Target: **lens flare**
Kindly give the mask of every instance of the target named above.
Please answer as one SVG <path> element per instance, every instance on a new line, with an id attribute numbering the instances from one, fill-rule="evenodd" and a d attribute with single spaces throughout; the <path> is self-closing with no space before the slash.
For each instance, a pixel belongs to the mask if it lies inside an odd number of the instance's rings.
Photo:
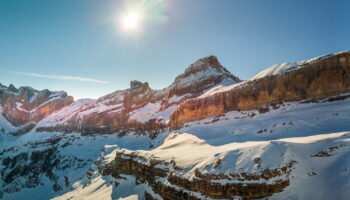
<path id="1" fill-rule="evenodd" d="M 123 28 L 126 30 L 133 30 L 137 29 L 140 25 L 141 18 L 139 13 L 135 11 L 132 11 L 128 13 L 123 17 L 122 22 Z"/>
<path id="2" fill-rule="evenodd" d="M 121 32 L 121 35 L 139 39 L 142 37 L 146 37 L 150 35 L 145 36 L 147 33 L 147 29 L 151 27 L 153 28 L 157 25 L 162 24 L 167 22 L 167 18 L 164 11 L 164 2 L 161 0 L 124 0 L 119 5 L 119 7 L 116 13 L 117 17 L 115 18 L 118 24 L 118 28 Z"/>

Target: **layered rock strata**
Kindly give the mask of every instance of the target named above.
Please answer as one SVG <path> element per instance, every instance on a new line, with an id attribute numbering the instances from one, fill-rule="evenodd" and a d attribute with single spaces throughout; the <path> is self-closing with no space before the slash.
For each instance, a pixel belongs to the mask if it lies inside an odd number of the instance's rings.
<path id="1" fill-rule="evenodd" d="M 331 96 L 350 92 L 350 52 L 344 52 L 316 62 L 307 63 L 301 68 L 278 75 L 274 75 L 243 82 L 229 87 L 209 95 L 204 95 L 198 98 L 191 99 L 184 102 L 175 110 L 171 116 L 169 124 L 171 128 L 175 129 L 181 127 L 184 123 L 215 116 L 219 116 L 229 111 L 234 111 L 258 109 L 260 107 L 278 104 L 290 101 L 298 101 L 308 99 L 319 99 Z"/>

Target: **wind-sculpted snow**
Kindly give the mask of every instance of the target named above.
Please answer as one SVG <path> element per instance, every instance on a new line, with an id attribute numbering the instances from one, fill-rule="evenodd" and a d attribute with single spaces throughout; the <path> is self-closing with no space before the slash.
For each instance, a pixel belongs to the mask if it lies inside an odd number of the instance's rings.
<path id="1" fill-rule="evenodd" d="M 76 189 L 56 199 L 66 199 L 70 198 L 77 199 L 90 199 L 97 194 L 103 194 L 104 199 L 116 199 L 136 196 L 141 200 L 145 194 L 151 194 L 153 198 L 160 199 L 168 195 L 167 190 L 157 193 L 157 184 L 165 184 L 180 194 L 187 193 L 188 199 L 211 199 L 210 187 L 204 192 L 192 191 L 190 186 L 182 185 L 173 178 L 179 175 L 185 181 L 196 181 L 205 177 L 207 184 L 218 184 L 224 186 L 228 184 L 242 184 L 248 187 L 240 190 L 247 190 L 247 194 L 253 194 L 254 190 L 249 191 L 249 184 L 265 184 L 271 186 L 280 182 L 288 183 L 283 190 L 272 194 L 268 199 L 278 199 L 282 198 L 295 199 L 305 199 L 317 197 L 317 199 L 328 199 L 332 198 L 345 199 L 350 194 L 347 188 L 350 179 L 349 166 L 350 146 L 350 132 L 342 132 L 302 137 L 294 137 L 268 141 L 258 141 L 238 143 L 233 143 L 217 146 L 208 145 L 205 141 L 190 134 L 170 134 L 161 146 L 151 151 L 132 151 L 124 149 L 117 149 L 104 156 L 105 159 L 117 156 L 116 162 L 127 161 L 139 165 L 170 173 L 164 177 L 159 177 L 162 173 L 155 175 L 156 183 L 146 177 L 152 174 L 145 174 L 143 179 L 137 174 L 122 174 L 129 171 L 122 171 L 121 175 L 117 164 L 111 164 L 112 168 L 107 170 L 113 174 L 103 174 L 103 170 L 95 170 L 88 183 L 78 182 Z M 143 180 L 142 185 L 137 182 Z M 323 154 L 319 152 L 329 152 Z M 98 166 L 103 169 L 103 165 Z"/>

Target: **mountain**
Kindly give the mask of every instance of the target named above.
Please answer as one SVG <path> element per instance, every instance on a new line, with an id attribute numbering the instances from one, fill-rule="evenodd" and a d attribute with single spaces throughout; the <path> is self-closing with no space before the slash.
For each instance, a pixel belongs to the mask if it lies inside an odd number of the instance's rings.
<path id="1" fill-rule="evenodd" d="M 131 81 L 130 88 L 113 92 L 97 99 L 82 99 L 75 101 L 64 92 L 38 91 L 28 87 L 0 86 L 1 113 L 0 120 L 0 198 L 9 199 L 266 199 L 348 199 L 350 195 L 348 188 L 350 181 L 350 114 L 350 52 L 340 52 L 303 61 L 273 65 L 250 79 L 243 82 L 224 68 L 213 55 L 195 61 L 167 87 L 161 90 L 153 90 L 147 82 Z"/>
<path id="2" fill-rule="evenodd" d="M 129 131 L 141 133 L 157 134 L 167 127 L 167 122 L 171 114 L 178 105 L 188 99 L 197 97 L 212 87 L 219 85 L 227 85 L 240 82 L 240 79 L 234 76 L 218 62 L 217 58 L 213 56 L 209 56 L 198 60 L 187 68 L 184 73 L 176 77 L 173 83 L 166 88 L 161 90 L 152 90 L 147 82 L 131 81 L 130 88 L 113 92 L 94 101 L 88 101 L 84 100 L 76 102 L 67 107 L 63 110 L 55 113 L 44 120 L 37 125 L 37 131 L 43 131 L 79 132 L 83 134 L 106 133 L 118 132 L 122 135 Z"/>
<path id="3" fill-rule="evenodd" d="M 350 74 L 348 70 L 350 63 L 350 52 L 345 52 L 333 55 L 329 55 L 310 60 L 310 61 L 299 62 L 298 67 L 290 67 L 283 64 L 284 68 L 277 65 L 271 67 L 249 80 L 225 87 L 214 88 L 206 93 L 197 98 L 192 99 L 181 104 L 172 115 L 170 121 L 170 127 L 177 128 L 187 122 L 215 116 L 219 116 L 229 111 L 238 110 L 236 111 L 258 109 L 262 112 L 266 112 L 266 106 L 279 106 L 282 102 L 308 100 L 315 100 L 338 94 L 350 92 Z"/>
<path id="4" fill-rule="evenodd" d="M 19 127 L 19 129 L 12 134 L 19 134 L 24 133 L 31 130 L 35 126 L 35 122 L 37 122 L 43 119 L 52 113 L 59 110 L 73 102 L 73 97 L 67 95 L 67 93 L 62 91 L 57 92 L 53 92 L 46 89 L 41 91 L 36 90 L 30 87 L 23 87 L 17 88 L 12 85 L 6 86 L 0 84 L 0 105 L 3 117 L 14 126 Z"/>

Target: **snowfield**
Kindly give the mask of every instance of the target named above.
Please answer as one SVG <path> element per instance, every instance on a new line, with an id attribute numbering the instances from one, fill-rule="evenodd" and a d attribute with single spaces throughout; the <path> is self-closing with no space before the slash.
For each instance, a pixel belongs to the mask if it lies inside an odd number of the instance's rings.
<path id="1" fill-rule="evenodd" d="M 135 153 L 149 160 L 155 158 L 167 161 L 175 161 L 177 165 L 184 170 L 178 173 L 191 180 L 196 169 L 203 173 L 225 174 L 236 173 L 258 173 L 265 169 L 272 169 L 281 167 L 292 161 L 297 161 L 290 175 L 282 179 L 290 179 L 290 184 L 283 192 L 275 194 L 268 199 L 345 199 L 350 196 L 348 188 L 350 184 L 350 122 L 350 99 L 344 101 L 312 103 L 301 103 L 295 102 L 287 103 L 276 109 L 271 108 L 269 112 L 260 114 L 258 111 L 230 112 L 216 120 L 212 118 L 186 124 L 186 126 L 175 133 L 164 133 L 153 141 L 149 141 L 154 145 L 152 149 L 137 147 L 130 150 L 129 145 L 125 143 L 118 143 L 118 147 L 103 155 L 101 159 L 108 163 L 114 158 L 116 152 Z M 135 176 L 125 175 L 125 179 L 116 179 L 110 176 L 102 176 L 95 170 L 95 174 L 89 183 L 85 177 L 76 183 L 73 190 L 55 199 L 92 199 L 98 194 L 103 194 L 104 199 L 143 198 L 144 191 L 153 194 L 151 187 L 147 184 L 135 185 Z M 238 182 L 236 180 L 220 180 L 221 184 Z M 214 165 L 221 159 L 220 169 Z M 266 183 L 272 183 L 276 179 L 269 179 Z M 167 166 L 158 165 L 161 169 Z M 118 187 L 113 183 L 119 183 Z M 141 160 L 137 162 L 146 162 Z"/>
<path id="2" fill-rule="evenodd" d="M 124 149 L 117 149 L 105 157 L 113 157 L 117 151 L 125 153 L 135 153 L 147 159 L 155 158 L 167 161 L 175 161 L 178 166 L 185 169 L 181 174 L 185 177 L 191 178 L 194 174 L 194 170 L 199 170 L 203 173 L 222 173 L 226 174 L 243 172 L 256 173 L 264 169 L 273 169 L 283 166 L 290 161 L 296 161 L 297 163 L 291 174 L 291 183 L 284 192 L 273 195 L 268 199 L 334 199 L 346 199 L 350 194 L 348 189 L 350 177 L 350 132 L 342 132 L 302 137 L 285 138 L 277 140 L 253 142 L 233 143 L 217 146 L 208 145 L 205 141 L 187 133 L 179 134 L 171 134 L 165 139 L 163 144 L 154 150 L 146 151 L 132 151 Z M 98 174 L 86 185 L 79 183 L 74 190 L 62 196 L 54 199 L 91 199 L 103 197 L 103 199 L 119 199 L 141 197 L 144 191 L 149 191 L 150 187 L 146 184 L 136 185 L 133 176 L 125 175 L 125 179 L 115 179 L 109 176 L 102 176 Z M 219 159 L 222 160 L 220 168 L 216 169 L 214 165 Z M 221 185 L 233 181 L 227 180 L 220 180 Z M 120 184 L 116 188 L 113 182 Z M 256 159 L 259 159 L 259 167 L 257 164 Z M 273 183 L 273 179 L 267 181 Z M 319 152 L 329 152 L 324 154 Z M 140 162 L 146 161 L 138 160 Z"/>
<path id="3" fill-rule="evenodd" d="M 297 62 L 290 62 L 278 64 L 275 64 L 267 68 L 256 75 L 249 80 L 254 80 L 262 78 L 269 76 L 275 75 L 279 75 L 304 67 L 308 64 L 311 64 L 328 58 L 339 54 L 343 53 L 345 52 L 337 52 L 337 53 L 320 56 L 313 58 Z"/>

